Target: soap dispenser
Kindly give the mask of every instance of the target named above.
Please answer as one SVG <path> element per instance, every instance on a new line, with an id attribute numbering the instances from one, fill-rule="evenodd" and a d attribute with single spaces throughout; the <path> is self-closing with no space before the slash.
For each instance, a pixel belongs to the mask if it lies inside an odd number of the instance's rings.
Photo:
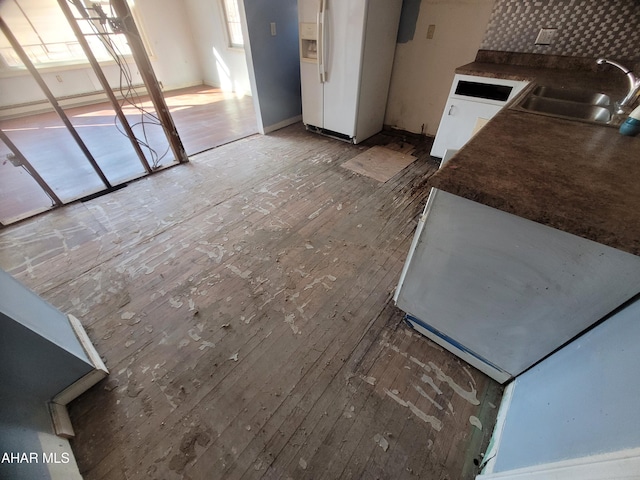
<path id="1" fill-rule="evenodd" d="M 622 135 L 630 136 L 634 136 L 640 133 L 640 105 L 634 109 L 626 120 L 621 125 L 619 130 Z"/>

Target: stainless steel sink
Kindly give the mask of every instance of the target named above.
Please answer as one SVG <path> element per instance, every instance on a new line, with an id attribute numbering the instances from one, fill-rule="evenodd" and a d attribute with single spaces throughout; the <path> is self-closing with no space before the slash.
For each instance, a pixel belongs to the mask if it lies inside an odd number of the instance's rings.
<path id="1" fill-rule="evenodd" d="M 575 102 L 564 101 L 560 101 L 543 97 L 529 96 L 520 105 L 523 109 L 538 113 L 542 113 L 554 116 L 581 120 L 598 123 L 608 123 L 612 117 L 611 111 L 607 108 L 601 106 Z"/>
<path id="2" fill-rule="evenodd" d="M 537 86 L 531 93 L 531 95 L 538 97 L 574 102 L 591 105 L 604 106 L 608 106 L 611 104 L 610 97 L 602 93 L 596 93 L 584 90 L 568 89 L 544 86 Z"/>
<path id="3" fill-rule="evenodd" d="M 518 108 L 529 112 L 562 118 L 600 124 L 608 124 L 612 123 L 614 107 L 609 97 L 602 93 L 598 93 L 577 89 L 568 89 L 556 87 L 537 86 L 518 104 Z"/>

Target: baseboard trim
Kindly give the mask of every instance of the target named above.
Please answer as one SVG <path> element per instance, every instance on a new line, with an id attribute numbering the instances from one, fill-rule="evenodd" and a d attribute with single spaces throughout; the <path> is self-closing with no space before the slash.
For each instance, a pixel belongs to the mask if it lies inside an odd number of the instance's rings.
<path id="1" fill-rule="evenodd" d="M 57 404 L 58 403 L 52 402 L 48 404 L 54 428 L 55 434 L 60 437 L 68 439 L 73 438 L 75 434 L 68 412 L 66 405 Z"/>
<path id="2" fill-rule="evenodd" d="M 84 376 L 63 390 L 52 399 L 52 402 L 61 405 L 66 405 L 89 389 L 107 376 L 108 372 L 102 371 L 104 370 L 95 369 Z"/>
<path id="3" fill-rule="evenodd" d="M 0 120 L 7 120 L 26 116 L 54 111 L 50 103 L 46 100 L 32 102 L 0 107 Z M 96 91 L 66 96 L 57 98 L 57 103 L 64 108 L 71 108 L 100 103 L 105 102 L 109 100 L 107 94 L 103 91 Z M 138 95 L 146 95 L 147 91 L 145 85 L 135 85 L 134 87 Z M 113 90 L 116 96 L 120 101 L 124 97 L 120 90 Z"/>
<path id="4" fill-rule="evenodd" d="M 85 392 L 108 375 L 108 370 L 89 338 L 80 321 L 72 315 L 66 315 L 73 329 L 87 356 L 93 365 L 94 369 L 85 375 L 56 395 L 49 404 L 49 407 L 56 435 L 66 438 L 71 438 L 75 436 L 66 406 L 73 400 Z"/>
<path id="5" fill-rule="evenodd" d="M 6 120 L 55 111 L 47 100 L 39 100 L 31 102 L 4 106 L 0 107 L 0 120 Z M 95 91 L 60 97 L 56 99 L 59 105 L 64 108 L 71 108 L 108 102 L 109 98 L 105 91 Z M 179 85 L 165 86 L 161 87 L 164 94 L 173 91 L 205 84 L 200 81 L 195 82 L 189 82 Z M 148 91 L 143 83 L 132 86 L 137 96 L 143 96 L 148 95 Z M 113 88 L 113 92 L 118 100 L 124 100 L 123 90 Z"/>
<path id="6" fill-rule="evenodd" d="M 74 316 L 69 314 L 67 317 L 78 339 L 87 355 L 96 369 L 103 371 L 105 375 L 109 373 L 103 361 L 89 338 L 80 321 Z"/>

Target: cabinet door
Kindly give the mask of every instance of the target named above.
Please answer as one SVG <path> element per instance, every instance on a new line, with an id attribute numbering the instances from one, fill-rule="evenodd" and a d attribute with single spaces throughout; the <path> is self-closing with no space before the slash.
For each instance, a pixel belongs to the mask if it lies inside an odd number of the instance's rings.
<path id="1" fill-rule="evenodd" d="M 443 158 L 446 149 L 459 149 L 470 139 L 478 118 L 490 119 L 503 107 L 498 105 L 493 105 L 485 103 L 449 98 L 442 117 L 431 152 L 432 156 Z"/>

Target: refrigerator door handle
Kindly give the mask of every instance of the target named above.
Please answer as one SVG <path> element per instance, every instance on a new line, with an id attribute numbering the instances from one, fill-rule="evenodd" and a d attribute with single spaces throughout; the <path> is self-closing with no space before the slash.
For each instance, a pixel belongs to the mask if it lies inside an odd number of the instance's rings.
<path id="1" fill-rule="evenodd" d="M 320 0 L 319 6 L 319 10 L 317 18 L 318 44 L 317 48 L 318 52 L 317 54 L 318 58 L 318 71 L 320 84 L 325 82 L 325 58 L 324 60 L 325 52 L 325 20 L 326 0 Z"/>

